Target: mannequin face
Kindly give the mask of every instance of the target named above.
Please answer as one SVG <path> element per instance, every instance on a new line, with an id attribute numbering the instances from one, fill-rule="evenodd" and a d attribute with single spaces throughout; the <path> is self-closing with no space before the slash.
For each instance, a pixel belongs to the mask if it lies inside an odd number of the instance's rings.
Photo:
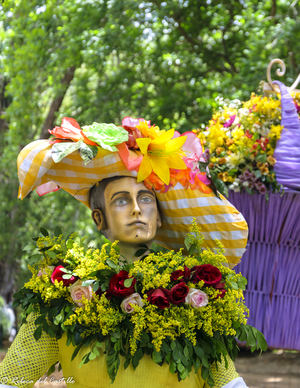
<path id="1" fill-rule="evenodd" d="M 136 246 L 152 241 L 156 234 L 157 230 L 161 225 L 160 216 L 157 207 L 156 198 L 154 192 L 146 188 L 143 183 L 137 183 L 136 179 L 132 177 L 126 177 L 110 182 L 106 187 L 104 191 L 105 211 L 105 220 L 101 219 L 97 221 L 99 214 L 94 213 L 93 217 L 97 225 L 99 230 L 105 230 L 108 239 L 112 241 L 119 240 L 121 244 Z M 99 210 L 94 210 L 94 212 L 102 212 Z"/>

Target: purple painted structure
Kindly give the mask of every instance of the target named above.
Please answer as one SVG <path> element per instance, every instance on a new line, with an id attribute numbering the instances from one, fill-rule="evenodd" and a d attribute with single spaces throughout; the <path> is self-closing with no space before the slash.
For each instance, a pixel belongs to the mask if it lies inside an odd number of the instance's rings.
<path id="1" fill-rule="evenodd" d="M 250 311 L 249 323 L 256 327 L 263 332 L 270 347 L 300 350 L 300 124 L 297 112 L 293 101 L 284 85 L 276 80 L 281 90 L 282 124 L 284 128 L 274 154 L 277 161 L 274 168 L 276 173 L 277 181 L 287 189 L 283 195 L 270 193 L 269 201 L 265 201 L 265 195 L 230 192 L 229 199 L 246 218 L 249 228 L 248 248 L 236 270 L 247 277 L 248 282 L 245 299 Z"/>
<path id="2" fill-rule="evenodd" d="M 245 293 L 245 300 L 250 312 L 249 323 L 263 332 L 270 347 L 300 350 L 300 194 L 289 192 L 281 196 L 277 194 L 271 194 L 268 203 L 264 195 L 230 192 L 229 199 L 245 217 L 249 226 L 249 233 L 248 248 L 236 270 L 248 278 L 248 284 Z"/>
<path id="3" fill-rule="evenodd" d="M 277 181 L 282 184 L 285 188 L 289 188 L 295 190 L 300 190 L 300 123 L 295 105 L 285 85 L 278 81 L 274 82 L 279 85 L 281 94 L 281 124 L 284 127 L 282 131 L 281 136 L 277 144 L 274 154 L 276 161 L 274 168 L 276 175 Z"/>

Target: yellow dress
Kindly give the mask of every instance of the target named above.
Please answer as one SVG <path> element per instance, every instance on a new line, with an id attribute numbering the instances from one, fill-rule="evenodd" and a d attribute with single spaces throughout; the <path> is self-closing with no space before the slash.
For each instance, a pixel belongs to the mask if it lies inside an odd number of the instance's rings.
<path id="1" fill-rule="evenodd" d="M 64 378 L 68 386 L 75 388 L 167 388 L 206 388 L 210 387 L 202 380 L 201 373 L 192 373 L 184 380 L 179 382 L 176 375 L 170 372 L 167 364 L 160 366 L 152 361 L 150 357 L 144 356 L 135 371 L 131 365 L 125 370 L 121 364 L 114 383 L 112 385 L 108 375 L 104 356 L 100 356 L 79 368 L 83 351 L 82 349 L 72 362 L 71 358 L 74 348 L 66 345 L 65 337 L 57 341 L 44 333 L 37 342 L 33 335 L 35 329 L 34 318 L 30 318 L 21 328 L 17 336 L 0 367 L 0 384 L 15 386 L 19 388 L 30 388 L 47 371 L 50 366 L 60 360 L 62 367 Z M 234 379 L 238 376 L 232 361 L 228 359 L 228 369 L 221 363 L 214 370 L 215 388 L 220 388 Z"/>

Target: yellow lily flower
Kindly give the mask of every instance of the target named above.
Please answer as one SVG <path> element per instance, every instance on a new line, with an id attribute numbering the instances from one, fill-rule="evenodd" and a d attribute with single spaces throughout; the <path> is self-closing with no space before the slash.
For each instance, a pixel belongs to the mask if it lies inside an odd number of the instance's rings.
<path id="1" fill-rule="evenodd" d="M 165 133 L 165 130 L 160 130 L 158 126 L 153 126 L 149 127 L 147 122 L 145 121 L 139 121 L 139 123 L 137 126 L 137 128 L 145 138 L 150 137 L 151 139 L 155 139 L 158 136 L 163 133 Z"/>
<path id="2" fill-rule="evenodd" d="M 170 181 L 170 168 L 182 170 L 187 168 L 185 163 L 183 160 L 184 153 L 181 149 L 186 140 L 186 136 L 181 136 L 173 139 L 174 133 L 174 129 L 167 131 L 157 131 L 157 129 L 147 127 L 148 132 L 145 131 L 149 137 L 141 138 L 137 138 L 136 141 L 143 156 L 143 159 L 140 165 L 137 178 L 138 183 L 145 180 L 153 171 L 164 183 L 168 185 Z M 139 125 L 139 129 L 141 132 L 141 125 Z"/>

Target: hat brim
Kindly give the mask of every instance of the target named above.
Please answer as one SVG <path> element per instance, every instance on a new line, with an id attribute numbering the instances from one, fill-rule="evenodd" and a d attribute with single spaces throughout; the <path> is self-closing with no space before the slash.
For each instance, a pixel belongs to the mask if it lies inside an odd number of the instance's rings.
<path id="1" fill-rule="evenodd" d="M 204 193 L 196 189 L 185 188 L 178 183 L 175 187 L 171 187 L 167 192 L 155 192 L 159 203 L 162 219 L 162 225 L 156 237 L 156 242 L 172 249 L 183 248 L 184 238 L 190 230 L 191 223 L 195 219 L 204 238 L 204 246 L 208 248 L 217 248 L 217 240 L 223 245 L 226 257 L 229 263 L 233 265 L 238 263 L 245 249 L 248 233 L 247 223 L 243 217 L 233 205 L 223 197 L 218 198 L 214 193 Z M 20 153 L 18 157 L 18 174 L 20 183 L 19 198 L 23 199 L 32 191 L 41 185 L 50 184 L 53 188 L 60 187 L 85 205 L 89 206 L 88 199 L 89 191 L 94 184 L 106 178 L 116 176 L 137 176 L 137 172 L 127 170 L 117 152 L 112 152 L 99 148 L 96 157 L 85 165 L 78 151 L 74 151 L 58 163 L 53 162 L 51 153 L 52 143 L 48 140 L 37 140 L 27 145 Z"/>

